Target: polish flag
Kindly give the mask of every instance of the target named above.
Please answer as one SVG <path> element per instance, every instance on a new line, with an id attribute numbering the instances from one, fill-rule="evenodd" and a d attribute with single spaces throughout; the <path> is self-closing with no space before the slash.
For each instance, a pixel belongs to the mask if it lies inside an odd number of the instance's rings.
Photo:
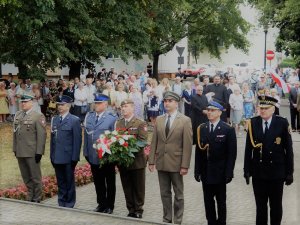
<path id="1" fill-rule="evenodd" d="M 284 93 L 289 93 L 290 91 L 290 86 L 281 78 L 283 77 L 281 77 L 273 70 L 271 70 L 270 73 L 272 77 L 273 80 L 277 83 L 279 87 L 281 87 Z"/>

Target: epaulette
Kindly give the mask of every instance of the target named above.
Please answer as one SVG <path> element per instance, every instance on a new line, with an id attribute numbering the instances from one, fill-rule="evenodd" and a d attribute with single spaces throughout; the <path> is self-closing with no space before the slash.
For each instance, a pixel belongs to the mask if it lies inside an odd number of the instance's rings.
<path id="1" fill-rule="evenodd" d="M 281 119 L 288 120 L 287 117 L 283 117 L 279 115 L 276 115 L 276 117 Z"/>
<path id="2" fill-rule="evenodd" d="M 205 126 L 205 123 L 203 123 L 198 126 L 201 128 Z"/>
<path id="3" fill-rule="evenodd" d="M 108 115 L 110 115 L 114 117 L 117 117 L 117 114 L 113 112 L 109 112 Z"/>

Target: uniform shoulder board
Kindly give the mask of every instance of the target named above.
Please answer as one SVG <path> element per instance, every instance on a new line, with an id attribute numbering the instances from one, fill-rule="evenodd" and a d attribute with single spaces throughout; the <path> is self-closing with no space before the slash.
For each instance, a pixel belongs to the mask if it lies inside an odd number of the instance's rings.
<path id="1" fill-rule="evenodd" d="M 79 119 L 80 119 L 78 116 L 74 115 L 73 114 L 74 118 Z"/>
<path id="2" fill-rule="evenodd" d="M 287 117 L 283 117 L 279 115 L 276 115 L 276 117 L 281 119 L 288 120 Z"/>
<path id="3" fill-rule="evenodd" d="M 205 126 L 205 123 L 203 123 L 198 126 L 201 128 Z"/>
<path id="4" fill-rule="evenodd" d="M 108 115 L 115 117 L 117 117 L 117 114 L 113 112 L 109 112 Z"/>

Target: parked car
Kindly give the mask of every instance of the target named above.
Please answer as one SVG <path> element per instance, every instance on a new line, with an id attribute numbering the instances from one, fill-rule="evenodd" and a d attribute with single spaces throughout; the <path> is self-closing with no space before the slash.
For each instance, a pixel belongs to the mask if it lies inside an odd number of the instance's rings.
<path id="1" fill-rule="evenodd" d="M 184 70 L 185 78 L 184 76 L 184 80 L 186 77 L 196 77 L 204 75 L 212 76 L 215 75 L 216 66 L 213 64 L 194 64 L 189 68 Z"/>

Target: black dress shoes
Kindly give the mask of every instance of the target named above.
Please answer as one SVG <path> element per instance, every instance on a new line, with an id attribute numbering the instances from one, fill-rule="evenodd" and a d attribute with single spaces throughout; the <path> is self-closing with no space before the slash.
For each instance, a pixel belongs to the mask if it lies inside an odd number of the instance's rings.
<path id="1" fill-rule="evenodd" d="M 135 213 L 130 213 L 126 216 L 128 217 L 132 217 L 135 218 Z"/>
<path id="2" fill-rule="evenodd" d="M 140 213 L 135 213 L 135 218 L 142 219 L 142 214 Z"/>
<path id="3" fill-rule="evenodd" d="M 113 213 L 113 209 L 109 208 L 106 208 L 103 212 L 103 213 L 112 214 Z"/>
<path id="4" fill-rule="evenodd" d="M 99 205 L 92 211 L 96 212 L 100 212 L 101 213 L 105 211 L 107 209 L 104 207 Z"/>

